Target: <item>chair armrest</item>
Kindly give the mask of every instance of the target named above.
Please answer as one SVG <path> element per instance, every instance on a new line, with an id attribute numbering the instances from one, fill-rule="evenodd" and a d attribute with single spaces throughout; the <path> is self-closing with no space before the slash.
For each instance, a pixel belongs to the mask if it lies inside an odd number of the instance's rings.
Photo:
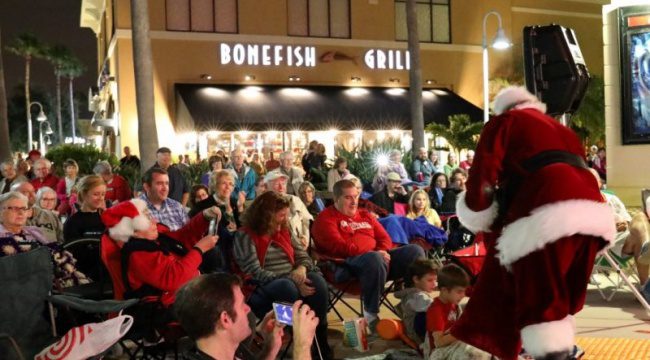
<path id="1" fill-rule="evenodd" d="M 57 306 L 61 306 L 68 307 L 72 309 L 89 313 L 112 313 L 119 312 L 127 308 L 136 304 L 140 301 L 139 299 L 117 300 L 104 300 L 100 301 L 90 300 L 68 295 L 52 295 L 48 297 L 48 301 Z"/>

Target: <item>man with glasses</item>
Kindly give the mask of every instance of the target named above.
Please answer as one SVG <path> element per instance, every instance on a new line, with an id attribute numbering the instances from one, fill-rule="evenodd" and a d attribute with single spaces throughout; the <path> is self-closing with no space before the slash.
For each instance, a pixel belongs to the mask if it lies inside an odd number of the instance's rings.
<path id="1" fill-rule="evenodd" d="M 33 168 L 35 176 L 31 181 L 33 186 L 36 191 L 45 186 L 55 189 L 58 185 L 59 179 L 51 173 L 51 168 L 52 164 L 47 158 L 41 158 L 36 160 Z"/>
<path id="2" fill-rule="evenodd" d="M 11 187 L 11 191 L 16 191 L 27 197 L 28 201 L 28 207 L 32 210 L 28 212 L 26 226 L 33 226 L 39 228 L 48 242 L 64 243 L 63 230 L 63 226 L 59 218 L 54 212 L 37 207 L 34 206 L 36 202 L 36 193 L 33 185 L 29 182 L 23 182 L 21 183 L 16 183 Z"/>
<path id="3" fill-rule="evenodd" d="M 27 181 L 27 179 L 25 176 L 17 174 L 15 165 L 14 165 L 13 161 L 5 161 L 0 164 L 0 171 L 3 178 L 0 182 L 0 194 L 3 194 L 9 192 L 12 184 Z"/>

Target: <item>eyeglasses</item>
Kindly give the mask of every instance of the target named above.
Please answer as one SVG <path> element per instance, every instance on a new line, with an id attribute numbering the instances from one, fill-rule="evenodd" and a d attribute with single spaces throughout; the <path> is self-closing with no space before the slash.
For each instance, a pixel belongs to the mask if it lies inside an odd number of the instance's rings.
<path id="1" fill-rule="evenodd" d="M 55 201 L 58 199 L 54 198 L 42 198 L 41 201 Z"/>
<path id="2" fill-rule="evenodd" d="M 22 213 L 26 212 L 30 210 L 30 208 L 26 207 L 8 206 L 2 208 L 5 210 L 9 210 L 18 213 Z"/>

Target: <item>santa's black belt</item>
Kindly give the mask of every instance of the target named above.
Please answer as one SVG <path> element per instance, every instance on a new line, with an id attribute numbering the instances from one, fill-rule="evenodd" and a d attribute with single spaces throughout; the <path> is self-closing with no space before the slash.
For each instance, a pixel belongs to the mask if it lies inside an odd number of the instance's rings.
<path id="1" fill-rule="evenodd" d="M 523 160 L 522 166 L 528 173 L 532 173 L 546 166 L 557 163 L 565 163 L 572 166 L 585 169 L 588 169 L 584 159 L 577 155 L 566 151 L 558 150 L 550 150 L 539 153 L 524 161 Z"/>

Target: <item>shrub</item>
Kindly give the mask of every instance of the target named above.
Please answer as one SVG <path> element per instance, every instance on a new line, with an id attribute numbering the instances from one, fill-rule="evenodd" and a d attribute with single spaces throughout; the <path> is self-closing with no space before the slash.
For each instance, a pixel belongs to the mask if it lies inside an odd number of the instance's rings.
<path id="1" fill-rule="evenodd" d="M 396 139 L 391 139 L 380 142 L 376 142 L 372 144 L 363 143 L 349 151 L 343 147 L 337 147 L 335 152 L 341 157 L 346 159 L 349 171 L 360 179 L 364 185 L 371 184 L 374 177 L 377 171 L 376 158 L 380 155 L 384 155 L 388 156 L 391 150 L 397 149 L 401 150 L 403 155 L 402 162 L 407 170 L 410 170 L 412 162 L 412 153 L 401 148 L 401 141 Z"/>
<path id="2" fill-rule="evenodd" d="M 54 171 L 57 176 L 64 176 L 64 171 L 62 164 L 67 159 L 73 159 L 78 163 L 80 176 L 91 174 L 94 167 L 98 161 L 106 160 L 115 168 L 119 163 L 119 162 L 115 155 L 106 153 L 91 145 L 82 145 L 62 144 L 49 149 L 45 156 L 49 160 L 53 163 Z"/>

